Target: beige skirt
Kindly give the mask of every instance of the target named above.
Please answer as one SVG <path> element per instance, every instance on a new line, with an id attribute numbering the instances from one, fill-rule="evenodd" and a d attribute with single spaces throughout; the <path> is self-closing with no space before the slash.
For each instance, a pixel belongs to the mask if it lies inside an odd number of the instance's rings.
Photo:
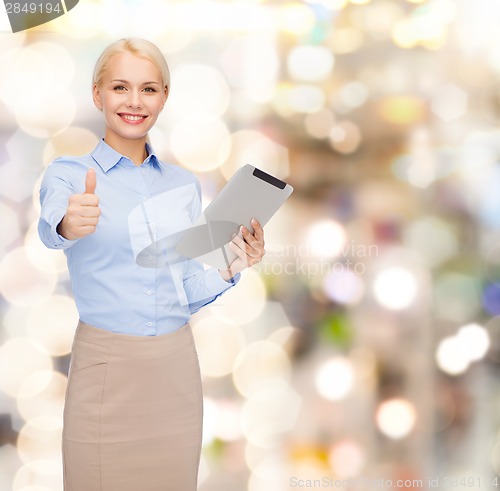
<path id="1" fill-rule="evenodd" d="M 190 325 L 186 324 L 174 332 L 157 336 L 141 336 L 118 334 L 79 322 L 73 344 L 65 402 L 62 447 L 65 491 L 196 491 L 201 447 L 203 403 L 199 363 Z"/>

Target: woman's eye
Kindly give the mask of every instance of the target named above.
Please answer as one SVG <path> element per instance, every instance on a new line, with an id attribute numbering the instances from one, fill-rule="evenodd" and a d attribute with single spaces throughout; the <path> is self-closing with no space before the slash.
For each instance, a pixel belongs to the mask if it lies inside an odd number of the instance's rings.
<path id="1" fill-rule="evenodd" d="M 156 92 L 156 91 L 155 89 L 151 87 L 148 87 L 143 90 L 151 92 Z"/>
<path id="2" fill-rule="evenodd" d="M 114 90 L 123 90 L 126 88 L 123 86 L 116 86 L 115 85 Z"/>

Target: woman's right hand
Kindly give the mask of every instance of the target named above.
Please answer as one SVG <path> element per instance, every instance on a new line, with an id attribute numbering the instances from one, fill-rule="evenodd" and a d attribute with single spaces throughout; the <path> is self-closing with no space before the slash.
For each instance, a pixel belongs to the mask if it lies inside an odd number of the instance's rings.
<path id="1" fill-rule="evenodd" d="M 67 211 L 65 215 L 57 227 L 57 231 L 60 235 L 69 240 L 74 240 L 85 236 L 95 232 L 101 211 L 99 207 L 99 198 L 95 195 L 96 181 L 96 174 L 94 169 L 90 168 L 87 173 L 86 177 L 85 190 L 84 194 L 75 194 L 70 196 Z"/>

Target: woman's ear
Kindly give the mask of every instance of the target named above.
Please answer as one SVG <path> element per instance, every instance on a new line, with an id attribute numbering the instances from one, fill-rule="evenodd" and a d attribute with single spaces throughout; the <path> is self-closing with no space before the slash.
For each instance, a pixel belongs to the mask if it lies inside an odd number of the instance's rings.
<path id="1" fill-rule="evenodd" d="M 165 86 L 164 89 L 164 98 L 163 103 L 161 107 L 161 110 L 163 110 L 163 108 L 167 100 L 169 95 L 169 91 L 168 86 Z"/>
<path id="2" fill-rule="evenodd" d="M 97 109 L 102 111 L 102 106 L 99 88 L 96 83 L 93 86 L 93 99 L 94 103 L 97 108 Z"/>

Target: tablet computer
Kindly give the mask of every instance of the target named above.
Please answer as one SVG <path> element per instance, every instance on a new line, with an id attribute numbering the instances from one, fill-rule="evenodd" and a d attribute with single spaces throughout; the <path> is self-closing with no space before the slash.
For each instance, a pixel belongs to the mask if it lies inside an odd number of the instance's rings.
<path id="1" fill-rule="evenodd" d="M 253 166 L 246 164 L 235 173 L 225 186 L 204 211 L 197 222 L 183 236 L 176 245 L 176 252 L 182 255 L 221 269 L 227 269 L 237 256 L 229 247 L 229 243 L 236 234 L 240 235 L 239 226 L 243 225 L 252 233 L 254 232 L 250 222 L 252 218 L 256 218 L 263 227 L 293 192 L 293 187 L 277 178 Z"/>

